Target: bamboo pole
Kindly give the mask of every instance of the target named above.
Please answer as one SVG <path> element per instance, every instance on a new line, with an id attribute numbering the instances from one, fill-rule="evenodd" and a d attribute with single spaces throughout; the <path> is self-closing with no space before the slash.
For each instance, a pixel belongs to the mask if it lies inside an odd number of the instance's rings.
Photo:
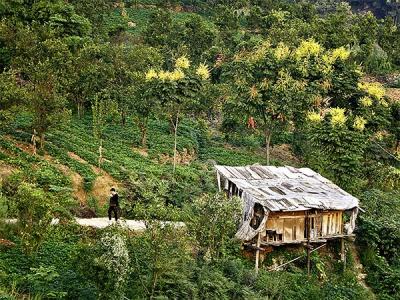
<path id="1" fill-rule="evenodd" d="M 259 250 L 261 242 L 261 234 L 259 231 L 257 239 L 257 246 L 255 262 L 255 270 L 256 274 L 258 274 L 259 268 L 259 264 L 260 250 Z"/>
<path id="2" fill-rule="evenodd" d="M 298 260 L 303 257 L 305 256 L 303 255 L 300 256 L 285 263 L 276 267 L 273 267 L 275 268 L 268 270 L 270 271 L 274 271 L 288 264 Z M 326 246 L 326 244 L 322 244 L 324 245 L 319 246 L 316 248 L 310 251 L 310 253 L 311 253 L 318 250 L 319 249 L 325 246 Z"/>
<path id="3" fill-rule="evenodd" d="M 311 225 L 310 218 L 307 213 L 306 221 L 307 220 L 307 255 L 307 273 L 308 277 L 309 277 L 311 273 L 311 269 L 310 254 L 311 247 L 310 242 L 310 235 Z"/>
<path id="4" fill-rule="evenodd" d="M 346 265 L 346 261 L 345 240 L 343 236 L 341 239 L 341 260 L 343 263 L 344 269 L 345 271 Z"/>

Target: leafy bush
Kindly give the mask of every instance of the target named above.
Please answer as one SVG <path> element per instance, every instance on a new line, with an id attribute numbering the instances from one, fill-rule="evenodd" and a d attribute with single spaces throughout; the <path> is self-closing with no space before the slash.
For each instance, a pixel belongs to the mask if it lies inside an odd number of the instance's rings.
<path id="1" fill-rule="evenodd" d="M 367 281 L 375 291 L 379 292 L 383 299 L 398 299 L 400 288 L 399 282 L 400 271 L 399 266 L 400 258 L 400 254 L 398 246 L 400 242 L 400 226 L 399 222 L 400 218 L 400 195 L 396 192 L 384 192 L 377 190 L 371 190 L 364 193 L 362 199 L 362 203 L 367 212 L 362 214 L 358 220 L 359 244 L 363 249 L 361 257 L 362 261 L 368 272 Z"/>

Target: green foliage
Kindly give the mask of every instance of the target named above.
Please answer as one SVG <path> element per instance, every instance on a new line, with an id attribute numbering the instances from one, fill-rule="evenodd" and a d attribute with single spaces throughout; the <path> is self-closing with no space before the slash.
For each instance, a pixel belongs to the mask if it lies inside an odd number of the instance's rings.
<path id="1" fill-rule="evenodd" d="M 364 249 L 361 256 L 362 262 L 365 266 L 368 272 L 367 281 L 373 289 L 381 294 L 383 299 L 398 299 L 399 289 L 399 263 L 400 255 L 398 245 L 400 237 L 399 224 L 398 224 L 400 212 L 400 199 L 397 192 L 386 193 L 378 190 L 373 190 L 363 193 L 362 202 L 366 212 L 360 216 L 358 229 L 360 238 L 359 243 Z"/>
<path id="2" fill-rule="evenodd" d="M 311 145 L 311 152 L 307 154 L 307 160 L 312 168 L 330 178 L 340 186 L 351 191 L 356 191 L 361 188 L 363 183 L 362 179 L 362 162 L 365 146 L 365 135 L 359 131 L 350 129 L 345 125 L 336 125 L 332 124 L 331 120 L 325 120 L 322 122 L 312 125 L 307 136 Z"/>
<path id="3" fill-rule="evenodd" d="M 371 73 L 380 74 L 387 73 L 392 69 L 391 64 L 389 60 L 388 61 L 388 56 L 386 52 L 378 45 L 374 45 L 371 51 L 365 61 L 366 70 Z"/>
<path id="4" fill-rule="evenodd" d="M 11 71 L 0 73 L 0 124 L 4 126 L 13 119 L 13 112 L 12 108 L 16 106 L 21 103 L 26 96 L 27 92 L 25 89 L 18 87 L 17 82 L 17 75 Z"/>
<path id="5" fill-rule="evenodd" d="M 13 248 L 2 247 L 0 254 L 0 298 L 41 298 L 92 299 L 101 298 L 246 299 L 365 299 L 371 296 L 358 283 L 352 271 L 338 275 L 340 267 L 327 256 L 313 254 L 313 277 L 305 279 L 302 268 L 294 266 L 283 272 L 253 274 L 253 262 L 239 258 L 238 244 L 232 239 L 238 220 L 238 203 L 215 194 L 214 163 L 236 165 L 259 163 L 279 165 L 285 162 L 264 158 L 259 148 L 264 145 L 286 143 L 297 146 L 300 163 L 319 171 L 343 187 L 360 194 L 365 183 L 389 192 L 367 192 L 362 198 L 366 213 L 359 218 L 359 240 L 363 263 L 368 271 L 367 282 L 381 299 L 397 299 L 399 294 L 398 215 L 396 190 L 400 181 L 396 154 L 399 150 L 398 107 L 385 98 L 379 84 L 360 84 L 361 71 L 383 74 L 400 67 L 400 34 L 394 18 L 379 19 L 370 13 L 358 13 L 347 4 L 336 1 L 260 1 L 195 0 L 171 1 L 147 0 L 129 1 L 92 0 L 1 1 L 0 10 L 0 161 L 16 169 L 1 182 L 0 216 L 20 218 L 18 224 L 1 225 L 1 235 L 16 244 Z M 149 229 L 140 235 L 114 227 L 101 231 L 81 228 L 66 221 L 79 204 L 71 199 L 72 190 L 67 167 L 83 177 L 85 191 L 90 192 L 97 175 L 96 164 L 124 186 L 121 207 L 126 218 L 145 218 Z M 43 147 L 46 136 L 46 148 L 36 156 L 27 153 L 34 128 L 38 132 Z M 352 1 L 353 7 L 363 3 L 379 14 L 396 4 L 379 1 Z M 207 64 L 211 73 L 209 82 L 206 67 L 185 69 L 186 63 L 174 66 L 176 59 L 184 55 L 197 65 Z M 154 220 L 183 220 L 187 228 L 176 228 Z M 90 195 L 87 205 L 101 215 L 105 213 Z M 62 226 L 48 226 L 52 217 L 62 217 Z M 255 130 L 246 126 L 250 115 L 256 120 Z M 333 116 L 332 107 L 346 110 L 346 114 Z M 315 124 L 309 124 L 306 115 L 312 110 Z M 173 175 L 171 168 L 173 153 L 177 164 Z M 286 259 L 296 255 L 282 250 Z M 73 110 L 79 118 L 69 118 Z"/>
<path id="6" fill-rule="evenodd" d="M 197 63 L 202 62 L 209 58 L 210 54 L 210 49 L 215 43 L 218 31 L 214 24 L 201 16 L 196 14 L 179 14 L 173 15 L 167 10 L 163 9 L 154 11 L 150 16 L 148 20 L 148 25 L 143 33 L 146 43 L 152 46 L 160 48 L 165 57 L 171 56 L 176 57 L 187 54 L 190 59 Z"/>
<path id="7" fill-rule="evenodd" d="M 131 287 L 131 291 L 135 293 L 133 296 L 139 298 L 145 298 L 160 297 L 165 296 L 174 298 L 191 299 L 196 292 L 196 288 L 190 281 L 190 274 L 191 270 L 190 265 L 193 261 L 187 250 L 189 246 L 189 236 L 183 229 L 175 228 L 173 225 L 163 224 L 159 222 L 148 221 L 146 231 L 141 235 L 133 238 L 130 244 L 132 259 L 132 271 L 129 284 Z"/>
<path id="8" fill-rule="evenodd" d="M 199 299 L 229 299 L 229 292 L 233 287 L 233 283 L 229 279 L 225 277 L 221 271 L 208 266 L 204 266 L 203 268 L 198 271 L 199 293 Z"/>
<path id="9" fill-rule="evenodd" d="M 126 243 L 126 238 L 122 232 L 119 232 L 118 228 L 109 228 L 103 232 L 98 243 L 98 255 L 94 260 L 93 265 L 96 271 L 96 283 L 100 292 L 99 297 L 103 299 L 118 299 L 123 298 L 125 286 L 127 282 L 128 276 L 130 269 L 130 260 L 128 250 Z"/>
<path id="10" fill-rule="evenodd" d="M 191 206 L 191 212 L 188 214 L 189 218 L 186 222 L 189 233 L 196 238 L 199 256 L 204 258 L 214 260 L 227 255 L 231 252 L 235 252 L 238 245 L 234 238 L 234 234 L 237 229 L 241 215 L 239 199 L 227 199 L 225 195 L 217 194 L 213 196 L 206 195 L 195 200 Z"/>
<path id="11" fill-rule="evenodd" d="M 54 199 L 49 199 L 49 196 L 44 193 L 43 190 L 36 188 L 32 185 L 24 183 L 17 188 L 14 198 L 19 225 L 19 234 L 21 238 L 23 246 L 26 252 L 34 251 L 39 247 L 49 228 L 52 217 L 51 212 Z"/>
<path id="12" fill-rule="evenodd" d="M 57 272 L 54 267 L 45 267 L 41 266 L 38 268 L 30 268 L 31 273 L 26 276 L 26 282 L 34 292 L 46 298 L 61 298 L 65 297 L 67 293 L 65 292 L 49 291 L 49 285 L 53 282 L 60 276 Z"/>

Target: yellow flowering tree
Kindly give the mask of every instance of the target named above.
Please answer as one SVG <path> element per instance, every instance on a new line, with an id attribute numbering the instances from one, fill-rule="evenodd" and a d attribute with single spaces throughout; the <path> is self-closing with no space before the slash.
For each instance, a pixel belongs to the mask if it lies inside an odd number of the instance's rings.
<path id="1" fill-rule="evenodd" d="M 365 129 L 367 122 L 362 116 L 352 116 L 346 109 L 338 107 L 319 112 L 310 112 L 307 114 L 308 124 L 306 131 L 306 135 L 308 139 L 308 148 L 304 156 L 310 167 L 325 175 L 348 190 L 354 191 L 361 187 L 363 183 L 361 175 L 361 169 L 363 162 L 363 157 L 366 146 L 367 133 Z"/>
<path id="2" fill-rule="evenodd" d="M 356 114 L 363 117 L 367 121 L 368 125 L 368 129 L 375 132 L 381 130 L 386 130 L 386 128 L 390 127 L 390 121 L 391 117 L 390 110 L 390 103 L 386 97 L 386 93 L 383 85 L 377 82 L 359 82 L 357 85 L 359 96 L 356 106 L 354 110 Z"/>
<path id="3" fill-rule="evenodd" d="M 196 67 L 192 67 L 189 58 L 182 56 L 176 59 L 173 70 L 158 70 L 150 69 L 145 75 L 147 83 L 147 90 L 146 94 L 148 98 L 156 99 L 169 119 L 173 129 L 174 141 L 173 151 L 174 155 L 173 171 L 175 172 L 177 151 L 177 136 L 179 120 L 184 113 L 198 101 L 201 90 L 208 81 L 210 75 L 208 67 L 203 63 Z"/>
<path id="4" fill-rule="evenodd" d="M 324 174 L 347 189 L 355 191 L 372 177 L 361 178 L 361 168 L 369 167 L 371 171 L 376 156 L 381 156 L 382 149 L 377 150 L 376 145 L 379 133 L 391 131 L 395 135 L 395 131 L 390 129 L 396 127 L 389 123 L 394 119 L 390 104 L 385 95 L 385 90 L 381 83 L 373 82 L 363 82 L 355 76 L 354 80 L 335 85 L 336 98 L 332 100 L 329 106 L 317 112 L 311 112 L 307 114 L 308 125 L 305 129 L 307 142 L 303 149 L 306 159 L 310 166 Z M 393 135 L 389 138 L 384 141 L 393 144 Z M 338 51 L 335 56 L 343 56 Z M 350 92 L 344 93 L 345 88 Z"/>
<path id="5" fill-rule="evenodd" d="M 238 114 L 244 114 L 248 117 L 253 117 L 257 125 L 257 129 L 264 135 L 267 163 L 270 159 L 270 145 L 272 136 L 277 132 L 292 127 L 296 127 L 303 123 L 307 111 L 314 106 L 320 106 L 320 99 L 326 98 L 331 88 L 331 77 L 336 64 L 342 60 L 346 60 L 349 56 L 349 52 L 343 48 L 327 51 L 318 43 L 312 39 L 302 41 L 298 47 L 289 47 L 282 42 L 273 47 L 267 40 L 251 51 L 245 52 L 239 52 L 235 57 L 233 62 L 228 66 L 231 79 L 236 87 L 238 96 L 235 103 Z M 317 115 L 310 116 L 317 120 Z"/>

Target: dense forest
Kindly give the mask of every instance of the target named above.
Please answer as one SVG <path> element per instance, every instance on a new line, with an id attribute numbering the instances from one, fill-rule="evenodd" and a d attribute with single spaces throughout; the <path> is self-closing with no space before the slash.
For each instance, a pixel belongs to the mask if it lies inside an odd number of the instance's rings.
<path id="1" fill-rule="evenodd" d="M 400 299 L 400 6 L 399 1 L 179 0 L 0 0 L 0 299 L 385 299 Z M 346 266 L 339 259 L 339 242 L 332 241 L 311 256 L 311 275 L 307 276 L 304 247 L 280 247 L 268 254 L 257 274 L 254 269 L 254 259 L 244 255 L 240 242 L 234 238 L 241 216 L 241 203 L 218 192 L 214 164 L 237 166 L 254 164 L 311 168 L 359 199 L 362 211 L 357 219 L 355 240 L 346 244 Z M 80 227 L 75 218 L 106 217 L 110 187 L 115 187 L 119 193 L 122 220 L 143 220 L 147 229 L 139 232 L 114 223 L 104 228 Z M 299 256 L 298 260 L 281 268 L 274 268 Z M 185 226 L 177 226 L 163 221 L 184 222 Z"/>

